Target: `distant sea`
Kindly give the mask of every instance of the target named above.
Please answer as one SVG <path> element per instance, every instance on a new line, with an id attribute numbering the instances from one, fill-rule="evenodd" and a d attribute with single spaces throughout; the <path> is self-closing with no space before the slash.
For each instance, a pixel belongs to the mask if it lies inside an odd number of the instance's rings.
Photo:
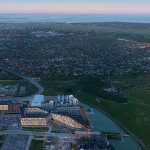
<path id="1" fill-rule="evenodd" d="M 0 23 L 21 23 L 38 22 L 57 22 L 74 23 L 82 23 L 99 22 L 123 22 L 140 23 L 150 23 L 150 15 L 111 15 L 113 14 L 109 15 L 108 14 L 106 15 L 103 14 L 99 15 L 80 15 L 70 14 L 64 15 L 66 14 L 61 15 L 51 14 L 0 14 Z"/>

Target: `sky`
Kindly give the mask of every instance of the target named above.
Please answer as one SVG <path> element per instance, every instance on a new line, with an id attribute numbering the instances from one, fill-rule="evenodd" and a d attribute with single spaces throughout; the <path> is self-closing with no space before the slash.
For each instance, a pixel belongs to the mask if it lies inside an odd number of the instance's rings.
<path id="1" fill-rule="evenodd" d="M 56 13 L 60 14 L 61 13 L 65 14 L 69 13 L 78 14 L 150 14 L 150 0 L 0 0 L 0 14 L 11 13 Z"/>

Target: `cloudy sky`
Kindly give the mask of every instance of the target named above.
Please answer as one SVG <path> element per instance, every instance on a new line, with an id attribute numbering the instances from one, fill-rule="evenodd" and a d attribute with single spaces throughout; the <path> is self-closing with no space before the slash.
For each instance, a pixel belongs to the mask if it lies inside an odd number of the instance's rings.
<path id="1" fill-rule="evenodd" d="M 0 13 L 70 13 L 97 14 L 150 14 L 150 0 L 0 0 Z"/>

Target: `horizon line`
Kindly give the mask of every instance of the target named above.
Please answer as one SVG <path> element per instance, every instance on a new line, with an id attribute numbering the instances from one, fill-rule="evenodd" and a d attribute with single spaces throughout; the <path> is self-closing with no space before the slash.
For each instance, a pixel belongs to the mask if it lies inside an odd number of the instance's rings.
<path id="1" fill-rule="evenodd" d="M 37 12 L 31 13 L 19 13 L 21 12 L 15 13 L 1 13 L 0 11 L 0 15 L 39 15 L 37 14 L 46 15 L 150 15 L 150 13 L 35 13 Z"/>

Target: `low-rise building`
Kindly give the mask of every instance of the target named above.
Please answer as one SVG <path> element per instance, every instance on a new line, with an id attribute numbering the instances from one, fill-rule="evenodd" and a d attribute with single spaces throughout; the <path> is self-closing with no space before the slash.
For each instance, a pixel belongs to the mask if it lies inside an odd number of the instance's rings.
<path id="1" fill-rule="evenodd" d="M 46 127 L 48 124 L 48 117 L 49 113 L 46 111 L 40 108 L 34 107 L 33 108 L 31 107 L 27 108 L 22 108 L 21 115 L 21 125 L 24 127 Z"/>
<path id="2" fill-rule="evenodd" d="M 21 104 L 15 101 L 7 101 L 3 100 L 5 101 L 0 101 L 0 113 L 4 113 L 5 115 L 5 113 L 9 114 L 10 112 L 10 114 L 14 113 L 18 114 L 16 113 L 20 113 L 21 105 Z"/>
<path id="3" fill-rule="evenodd" d="M 31 103 L 30 107 L 22 108 L 21 117 L 21 122 L 22 126 L 38 127 L 43 126 L 47 126 L 50 122 L 54 122 L 68 127 L 73 129 L 80 130 L 89 130 L 91 131 L 92 129 L 89 122 L 88 118 L 85 111 L 83 107 L 80 106 L 77 99 L 72 96 L 74 95 L 60 96 L 52 101 L 53 100 L 46 102 L 44 100 L 44 96 L 42 95 L 36 95 L 33 99 Z"/>

